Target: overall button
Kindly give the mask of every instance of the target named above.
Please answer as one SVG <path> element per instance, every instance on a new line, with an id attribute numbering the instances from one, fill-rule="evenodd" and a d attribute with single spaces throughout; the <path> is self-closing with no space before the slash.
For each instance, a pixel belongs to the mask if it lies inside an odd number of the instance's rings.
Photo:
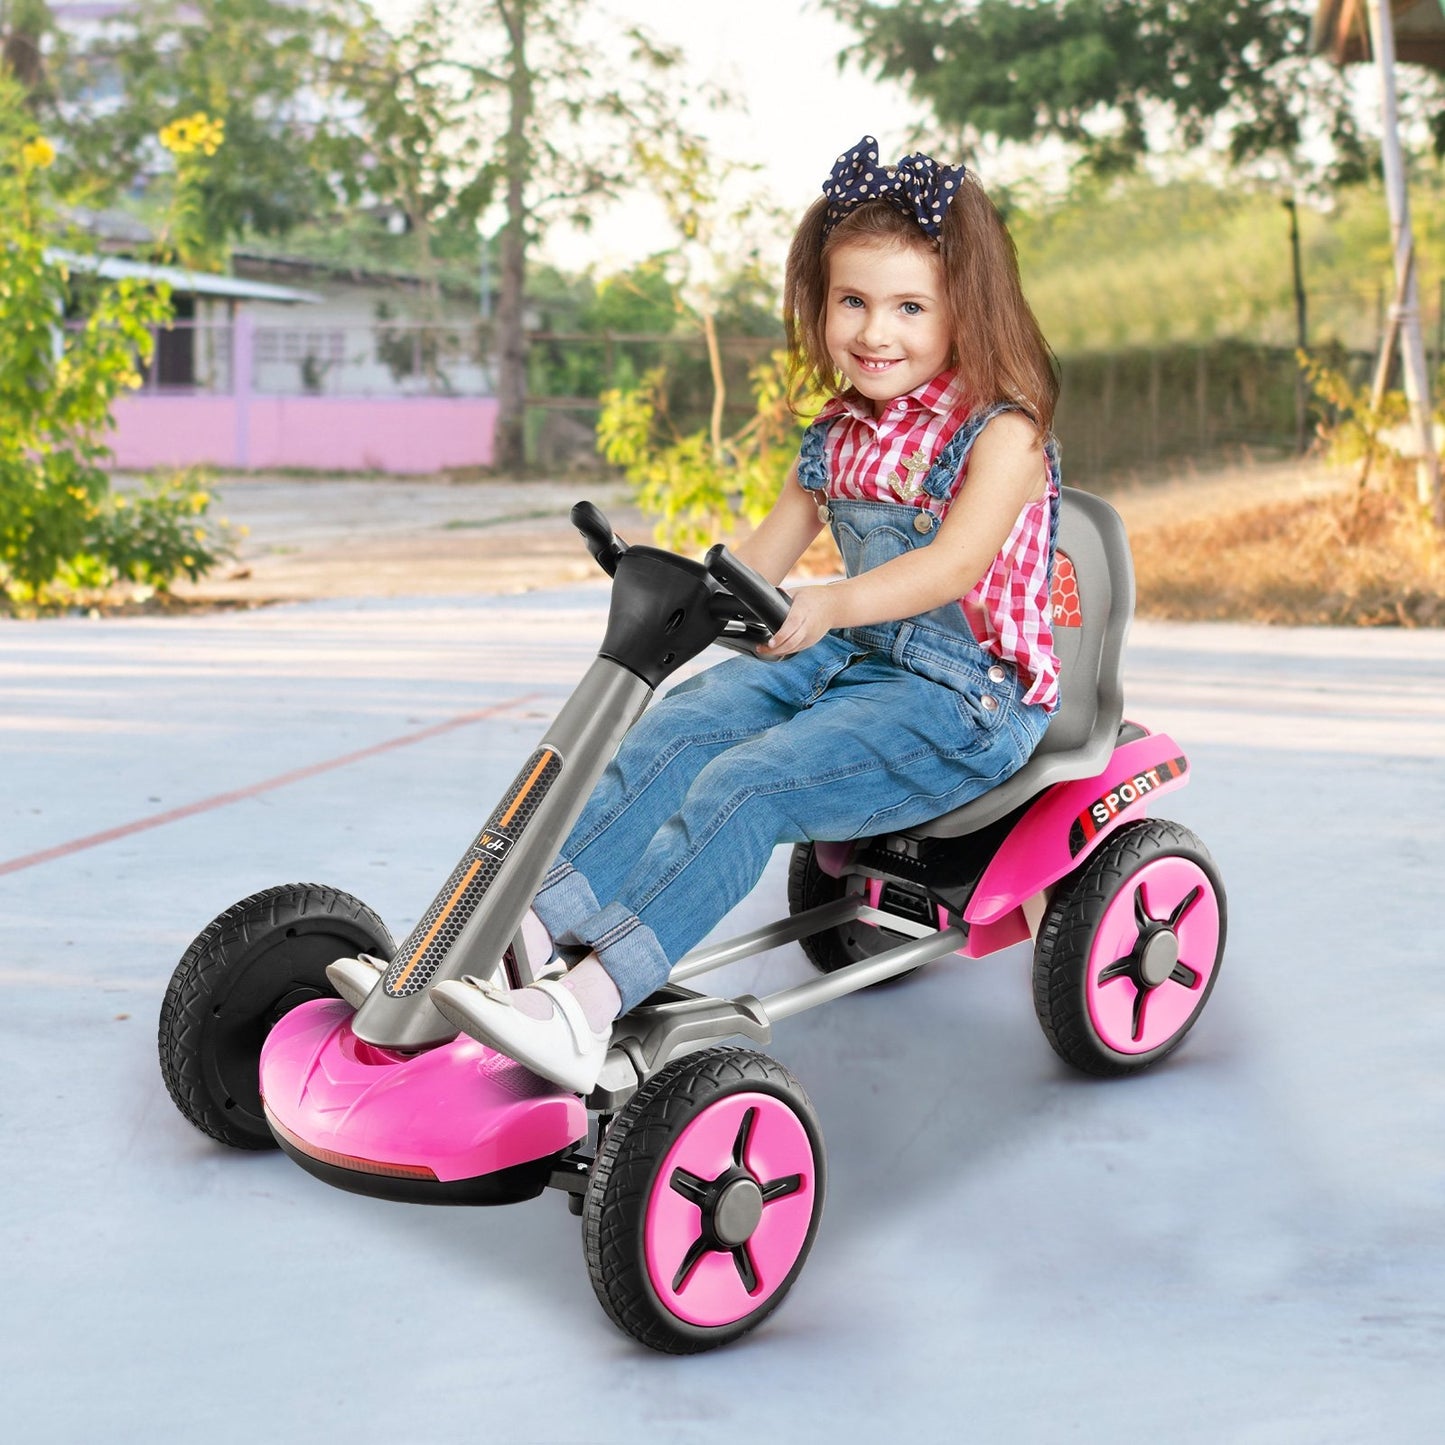
<path id="1" fill-rule="evenodd" d="M 1006 679 L 1007 675 L 1004 668 L 998 664 L 994 664 L 988 669 L 987 676 L 990 680 L 996 684 L 1003 683 Z"/>
<path id="2" fill-rule="evenodd" d="M 916 515 L 913 525 L 916 532 L 926 535 L 933 530 L 934 524 L 933 515 L 927 511 L 921 511 Z"/>
<path id="3" fill-rule="evenodd" d="M 985 693 L 981 697 L 981 705 L 986 712 L 990 712 L 996 711 L 999 705 L 997 699 L 990 694 Z"/>

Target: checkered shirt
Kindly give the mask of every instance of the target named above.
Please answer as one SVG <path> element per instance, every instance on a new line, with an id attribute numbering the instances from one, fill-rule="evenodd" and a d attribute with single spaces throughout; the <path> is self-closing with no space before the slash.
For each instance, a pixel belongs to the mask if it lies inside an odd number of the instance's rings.
<path id="1" fill-rule="evenodd" d="M 889 403 L 882 417 L 875 417 L 868 401 L 847 396 L 828 402 L 819 417 L 840 416 L 827 433 L 828 495 L 839 500 L 883 501 L 933 510 L 941 522 L 949 503 L 909 490 L 912 475 L 903 462 L 922 451 L 930 465 L 970 412 L 955 372 L 950 369 L 914 391 Z M 1050 619 L 1051 559 L 1049 551 L 1050 500 L 1060 484 L 1050 467 L 1047 496 L 1024 506 L 1002 548 L 986 572 L 960 603 L 977 641 L 991 654 L 1016 665 L 1021 677 L 1029 682 L 1023 701 L 1053 710 L 1058 704 L 1058 661 L 1054 651 Z M 969 462 L 965 457 L 956 486 L 964 485 Z"/>

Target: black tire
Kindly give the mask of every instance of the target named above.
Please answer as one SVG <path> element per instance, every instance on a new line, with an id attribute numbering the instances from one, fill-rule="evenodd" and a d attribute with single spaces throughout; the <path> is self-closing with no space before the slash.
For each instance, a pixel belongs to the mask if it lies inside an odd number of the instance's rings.
<path id="1" fill-rule="evenodd" d="M 592 1284 L 605 1312 L 623 1331 L 650 1348 L 673 1354 L 695 1353 L 728 1343 L 759 1325 L 787 1294 L 806 1260 L 821 1216 L 825 1186 L 824 1149 L 814 1110 L 800 1084 L 782 1065 L 752 1050 L 720 1046 L 676 1059 L 646 1082 L 613 1121 L 593 1165 L 583 1204 L 583 1247 Z M 702 1280 L 704 1268 L 713 1272 L 707 1304 L 691 1320 L 689 1286 Z M 753 1173 L 747 1162 L 764 1154 L 783 1173 L 775 1179 Z M 715 1160 L 697 1173 L 682 1166 L 706 1159 Z M 664 1180 L 663 1166 L 676 1145 L 675 1163 Z M 721 1154 L 709 1137 L 731 1140 Z M 656 1242 L 674 1239 L 671 1253 Z"/>
<path id="2" fill-rule="evenodd" d="M 240 901 L 213 920 L 190 945 L 174 971 L 161 1007 L 158 1037 L 160 1067 L 168 1092 L 182 1114 L 202 1132 L 232 1147 L 258 1150 L 276 1147 L 262 1111 L 258 1074 L 261 1045 L 278 1018 L 307 999 L 337 996 L 324 973 L 333 960 L 363 952 L 388 960 L 395 945 L 384 923 L 366 906 L 344 891 L 305 883 L 270 888 Z"/>
<path id="3" fill-rule="evenodd" d="M 831 973 L 858 961 L 873 957 L 910 940 L 908 935 L 856 921 L 820 931 L 799 941 L 805 957 L 821 972 Z M 814 844 L 804 843 L 794 846 L 790 861 L 787 890 L 789 913 L 794 915 L 845 897 L 847 884 L 825 872 L 818 866 Z M 885 987 L 917 973 L 922 964 L 872 987 Z"/>
<path id="4" fill-rule="evenodd" d="M 1092 1075 L 1115 1076 L 1141 1071 L 1176 1049 L 1196 1020 L 1214 988 L 1225 943 L 1226 902 L 1218 871 L 1206 847 L 1191 830 L 1165 819 L 1144 819 L 1128 824 L 1107 839 L 1080 869 L 1057 884 L 1036 939 L 1033 979 L 1036 1014 L 1050 1045 L 1069 1065 Z"/>

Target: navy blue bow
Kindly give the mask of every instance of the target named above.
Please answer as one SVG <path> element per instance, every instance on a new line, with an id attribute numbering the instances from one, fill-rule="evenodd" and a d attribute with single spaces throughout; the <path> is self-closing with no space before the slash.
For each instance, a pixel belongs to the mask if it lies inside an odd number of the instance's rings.
<path id="1" fill-rule="evenodd" d="M 938 236 L 948 203 L 956 196 L 967 168 L 946 166 L 921 153 L 908 154 L 895 166 L 881 166 L 878 161 L 878 141 L 866 134 L 859 143 L 839 157 L 821 191 L 828 200 L 825 222 L 825 233 L 833 228 L 847 212 L 868 201 L 883 200 L 914 219 L 929 236 Z"/>

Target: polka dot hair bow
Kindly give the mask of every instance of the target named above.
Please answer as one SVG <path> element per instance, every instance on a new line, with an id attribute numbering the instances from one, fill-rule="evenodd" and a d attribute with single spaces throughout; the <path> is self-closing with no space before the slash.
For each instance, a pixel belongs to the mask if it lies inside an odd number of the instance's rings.
<path id="1" fill-rule="evenodd" d="M 825 232 L 832 229 L 850 210 L 871 200 L 883 200 L 914 219 L 928 235 L 938 236 L 948 203 L 956 196 L 967 169 L 942 165 L 920 152 L 905 157 L 895 166 L 881 166 L 878 160 L 878 141 L 867 134 L 853 148 L 841 154 L 822 190 L 828 201 L 825 219 Z"/>

